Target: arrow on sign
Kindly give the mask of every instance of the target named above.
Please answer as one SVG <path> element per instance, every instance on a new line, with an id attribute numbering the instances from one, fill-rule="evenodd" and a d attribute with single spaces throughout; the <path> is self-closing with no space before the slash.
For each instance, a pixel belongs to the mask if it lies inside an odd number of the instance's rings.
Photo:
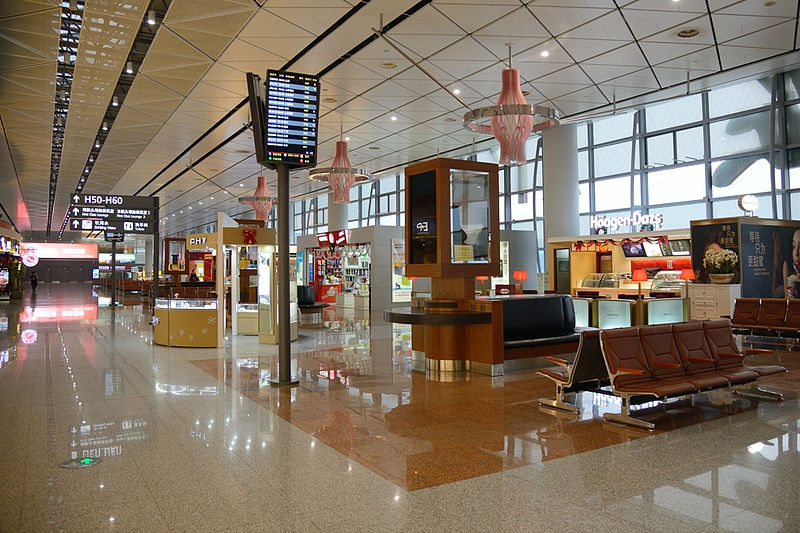
<path id="1" fill-rule="evenodd" d="M 79 216 L 77 215 L 81 212 L 80 211 L 76 206 L 72 211 L 74 216 Z"/>
<path id="2" fill-rule="evenodd" d="M 79 221 L 77 220 L 73 220 L 72 223 L 72 227 L 75 229 L 77 229 L 79 225 Z"/>
<path id="3" fill-rule="evenodd" d="M 79 202 L 80 198 L 77 194 L 73 196 L 73 202 L 75 203 Z"/>
<path id="4" fill-rule="evenodd" d="M 72 441 L 71 442 L 71 447 L 75 447 L 77 444 L 78 443 L 74 440 Z"/>
<path id="5" fill-rule="evenodd" d="M 77 429 L 73 426 L 71 430 L 71 434 L 72 432 L 73 434 L 77 432 Z"/>

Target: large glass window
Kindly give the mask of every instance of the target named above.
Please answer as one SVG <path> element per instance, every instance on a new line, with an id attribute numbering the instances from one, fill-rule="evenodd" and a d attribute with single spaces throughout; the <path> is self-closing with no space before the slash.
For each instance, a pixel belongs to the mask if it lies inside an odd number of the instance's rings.
<path id="1" fill-rule="evenodd" d="M 631 142 L 628 141 L 595 149 L 594 154 L 595 176 L 600 177 L 630 172 L 631 158 Z"/>
<path id="2" fill-rule="evenodd" d="M 624 177 L 595 181 L 595 211 L 604 211 L 612 209 L 630 208 L 631 204 L 631 197 L 630 193 L 631 181 L 630 176 L 624 176 Z"/>
<path id="3" fill-rule="evenodd" d="M 633 119 L 634 113 L 630 112 L 606 118 L 597 120 L 593 122 L 593 138 L 594 144 L 599 144 L 632 136 Z"/>
<path id="4" fill-rule="evenodd" d="M 769 145 L 769 112 L 762 112 L 711 123 L 709 127 L 709 134 L 711 146 L 711 157 L 726 156 L 739 153 L 763 149 Z"/>
<path id="5" fill-rule="evenodd" d="M 700 121 L 702 118 L 702 97 L 698 94 L 672 100 L 668 102 L 647 107 L 646 112 L 646 123 L 648 131 L 657 131 L 682 125 Z"/>
<path id="6" fill-rule="evenodd" d="M 723 161 L 718 161 L 711 164 L 712 172 L 712 197 L 717 197 L 749 194 L 771 191 L 770 176 L 770 167 L 765 155 L 730 159 Z"/>
<path id="7" fill-rule="evenodd" d="M 698 165 L 686 166 L 658 171 L 649 171 L 648 176 L 648 195 L 650 205 L 654 205 L 679 202 L 689 200 L 698 200 L 704 198 L 706 193 L 705 180 L 705 165 L 699 163 Z"/>
<path id="8" fill-rule="evenodd" d="M 740 83 L 727 87 L 713 90 L 709 92 L 709 113 L 711 118 L 722 116 L 738 112 L 750 110 L 769 105 L 771 93 L 771 83 L 769 78 Z"/>

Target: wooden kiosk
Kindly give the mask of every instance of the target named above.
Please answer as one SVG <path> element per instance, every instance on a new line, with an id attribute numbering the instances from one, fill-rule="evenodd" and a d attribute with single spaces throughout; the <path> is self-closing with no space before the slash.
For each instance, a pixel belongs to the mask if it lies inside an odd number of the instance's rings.
<path id="1" fill-rule="evenodd" d="M 493 323 L 492 302 L 475 302 L 475 275 L 500 275 L 498 191 L 498 166 L 493 164 L 450 159 L 436 159 L 407 167 L 405 171 L 406 247 L 406 276 L 431 277 L 431 299 L 412 302 L 413 306 L 385 311 L 386 321 L 412 324 L 412 349 L 418 354 L 424 353 L 425 369 L 432 371 L 470 370 L 495 375 L 494 364 L 502 364 L 502 323 Z"/>

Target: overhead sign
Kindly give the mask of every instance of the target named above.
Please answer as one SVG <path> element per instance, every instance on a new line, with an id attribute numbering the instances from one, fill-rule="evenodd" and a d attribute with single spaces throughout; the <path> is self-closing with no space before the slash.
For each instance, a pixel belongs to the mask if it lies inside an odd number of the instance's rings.
<path id="1" fill-rule="evenodd" d="M 155 233 L 157 229 L 158 209 L 158 197 L 113 195 L 74 194 L 72 198 L 72 204 L 69 208 L 70 223 L 69 228 L 75 231 L 104 231 L 138 233 Z"/>
<path id="2" fill-rule="evenodd" d="M 212 233 L 210 234 L 189 234 L 186 238 L 186 249 L 189 251 L 203 251 L 216 249 L 217 245 L 217 233 Z"/>
<path id="3" fill-rule="evenodd" d="M 70 221 L 69 228 L 75 231 L 105 231 L 135 233 L 154 233 L 157 223 L 153 220 L 146 220 L 140 221 L 113 219 L 109 218 L 105 219 L 82 219 L 74 218 Z"/>
<path id="4" fill-rule="evenodd" d="M 297 167 L 315 165 L 317 158 L 317 129 L 319 106 L 320 83 L 318 77 L 305 74 L 268 70 L 266 85 L 267 96 L 266 129 L 266 159 L 268 164 L 285 164 Z"/>
<path id="5" fill-rule="evenodd" d="M 21 252 L 23 257 L 28 254 L 34 254 L 39 259 L 98 259 L 98 244 L 92 244 L 54 243 L 42 243 L 26 242 L 21 245 Z"/>
<path id="6" fill-rule="evenodd" d="M 123 242 L 125 237 L 123 233 L 112 231 L 105 231 L 104 238 L 105 242 Z"/>

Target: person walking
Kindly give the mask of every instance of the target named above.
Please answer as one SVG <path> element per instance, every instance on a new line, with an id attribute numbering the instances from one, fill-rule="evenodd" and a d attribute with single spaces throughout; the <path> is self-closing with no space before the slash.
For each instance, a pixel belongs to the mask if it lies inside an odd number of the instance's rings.
<path id="1" fill-rule="evenodd" d="M 32 290 L 35 294 L 37 288 L 38 282 L 38 277 L 35 271 L 31 274 L 30 281 L 32 289 Z"/>

